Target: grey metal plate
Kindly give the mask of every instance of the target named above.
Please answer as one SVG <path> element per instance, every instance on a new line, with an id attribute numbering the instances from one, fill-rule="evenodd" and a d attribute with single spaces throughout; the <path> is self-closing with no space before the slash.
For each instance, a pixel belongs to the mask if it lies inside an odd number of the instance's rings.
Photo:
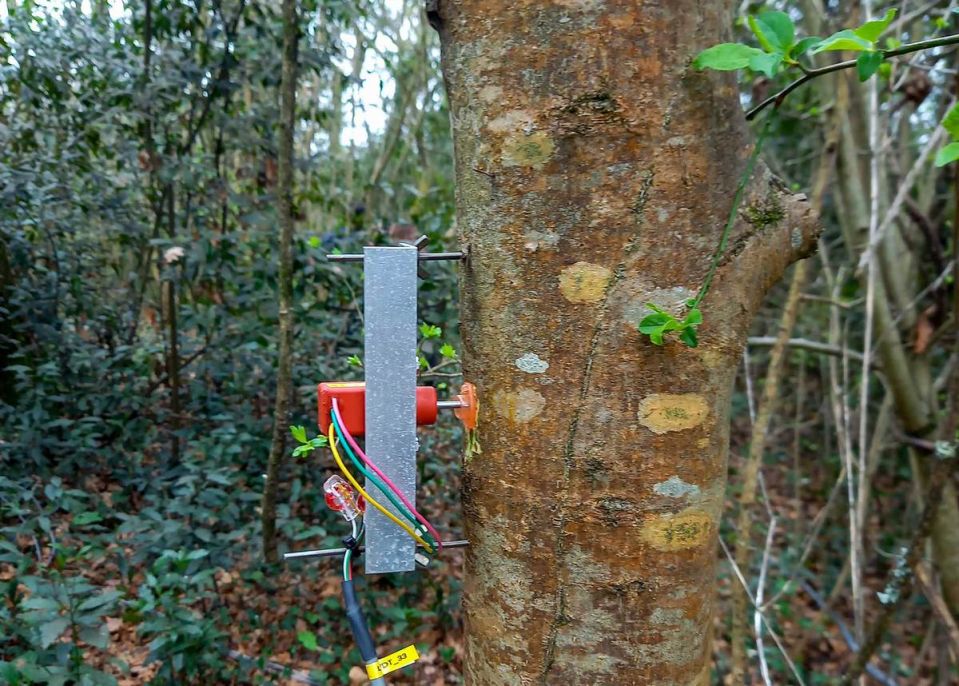
<path id="1" fill-rule="evenodd" d="M 364 365 L 366 382 L 366 450 L 369 457 L 415 506 L 417 440 L 415 414 L 418 250 L 412 247 L 367 247 L 364 251 L 364 306 L 365 329 Z M 374 508 L 368 506 L 366 517 L 366 544 L 365 569 L 367 573 L 389 573 L 415 570 L 415 544 L 404 531 Z M 399 516 L 392 504 L 367 481 L 366 488 L 388 509 Z"/>

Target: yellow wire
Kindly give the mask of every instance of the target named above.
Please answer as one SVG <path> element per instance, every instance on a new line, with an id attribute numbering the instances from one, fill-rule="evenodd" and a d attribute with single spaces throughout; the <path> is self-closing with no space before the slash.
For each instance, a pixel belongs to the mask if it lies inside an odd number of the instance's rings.
<path id="1" fill-rule="evenodd" d="M 432 547 L 411 528 L 405 523 L 400 520 L 369 495 L 360 485 L 346 467 L 336 447 L 336 439 L 333 425 L 331 421 L 329 432 L 328 441 L 332 451 L 335 460 L 340 469 L 349 481 L 365 499 L 369 503 L 375 507 L 412 537 L 415 541 L 424 547 L 430 553 L 434 552 Z"/>

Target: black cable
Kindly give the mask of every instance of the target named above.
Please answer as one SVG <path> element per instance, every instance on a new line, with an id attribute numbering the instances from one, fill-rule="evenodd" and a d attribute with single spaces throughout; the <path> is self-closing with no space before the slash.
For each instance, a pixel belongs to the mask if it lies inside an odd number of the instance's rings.
<path id="1" fill-rule="evenodd" d="M 365 617 L 358 601 L 352 580 L 344 579 L 342 583 L 342 591 L 346 615 L 357 646 L 364 664 L 376 663 L 377 658 L 375 644 Z"/>

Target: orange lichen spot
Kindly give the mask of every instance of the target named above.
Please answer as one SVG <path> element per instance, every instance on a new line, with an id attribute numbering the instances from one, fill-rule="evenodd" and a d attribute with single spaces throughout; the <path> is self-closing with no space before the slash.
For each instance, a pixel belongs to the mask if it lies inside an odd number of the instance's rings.
<path id="1" fill-rule="evenodd" d="M 694 548 L 704 544 L 710 539 L 713 526 L 713 517 L 703 510 L 687 509 L 677 514 L 660 516 L 646 522 L 641 531 L 641 539 L 658 550 L 665 551 L 674 551 Z"/>
<path id="2" fill-rule="evenodd" d="M 529 166 L 537 169 L 543 167 L 554 151 L 555 145 L 545 132 L 540 131 L 528 134 L 520 133 L 507 137 L 503 143 L 502 156 L 502 161 L 505 166 Z"/>
<path id="3" fill-rule="evenodd" d="M 540 414 L 546 405 L 545 398 L 537 391 L 527 388 L 523 388 L 513 391 L 500 390 L 493 393 L 493 403 L 495 412 L 512 423 L 527 423 Z"/>
<path id="4" fill-rule="evenodd" d="M 602 300 L 612 276 L 611 270 L 603 266 L 582 261 L 562 269 L 559 279 L 560 290 L 567 301 L 574 303 L 594 303 Z"/>
<path id="5" fill-rule="evenodd" d="M 668 432 L 688 430 L 702 424 L 710 411 L 706 400 L 701 394 L 689 394 L 653 394 L 646 397 L 640 402 L 638 415 L 640 424 L 657 434 L 663 434 Z"/>

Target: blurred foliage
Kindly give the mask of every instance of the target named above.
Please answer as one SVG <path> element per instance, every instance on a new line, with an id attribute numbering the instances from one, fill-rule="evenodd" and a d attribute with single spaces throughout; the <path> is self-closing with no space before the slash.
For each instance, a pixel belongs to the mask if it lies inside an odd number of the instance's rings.
<path id="1" fill-rule="evenodd" d="M 130 668 L 108 650 L 107 618 L 117 619 L 148 647 L 152 684 L 262 682 L 269 650 L 248 660 L 225 660 L 240 635 L 217 587 L 217 574 L 231 573 L 250 597 L 270 598 L 278 571 L 260 566 L 257 510 L 270 435 L 276 350 L 275 167 L 281 26 L 278 5 L 257 0 L 149 0 L 124 6 L 20 3 L 0 28 L 0 473 L 0 680 L 5 683 L 116 684 Z M 326 262 L 324 254 L 395 241 L 390 225 L 414 224 L 441 250 L 453 221 L 448 115 L 437 94 L 436 49 L 432 42 L 398 41 L 388 62 L 389 77 L 410 88 L 407 115 L 384 172 L 371 184 L 371 173 L 387 141 L 374 130 L 347 149 L 328 133 L 361 115 L 357 78 L 350 70 L 355 38 L 395 19 L 385 8 L 350 2 L 308 0 L 303 4 L 297 158 L 295 421 L 313 423 L 315 385 L 319 380 L 357 377 L 347 358 L 362 353 L 362 273 Z M 366 590 L 370 619 L 410 638 L 441 621 L 456 621 L 457 583 L 406 575 L 373 584 Z M 278 525 L 287 548 L 333 545 L 344 532 L 323 506 L 321 457 L 287 464 Z M 285 616 L 281 629 L 303 622 L 319 637 L 321 674 L 340 684 L 355 658 L 338 603 L 305 597 Z M 456 438 L 446 433 L 428 436 L 421 478 L 443 512 L 458 477 L 449 459 Z M 455 286 L 452 266 L 429 265 L 431 278 L 422 283 L 421 316 L 450 330 Z M 177 356 L 179 414 L 172 397 L 170 355 Z M 263 630 L 266 622 L 251 614 L 242 634 Z M 409 599 L 402 617 L 384 597 Z M 444 362 L 440 350 L 423 349 L 433 366 Z M 292 573 L 312 578 L 324 571 L 301 566 Z M 406 16 L 405 32 L 419 36 L 414 17 Z M 435 606 L 425 608 L 420 597 L 431 587 Z M 410 51 L 427 50 L 425 62 Z"/>

